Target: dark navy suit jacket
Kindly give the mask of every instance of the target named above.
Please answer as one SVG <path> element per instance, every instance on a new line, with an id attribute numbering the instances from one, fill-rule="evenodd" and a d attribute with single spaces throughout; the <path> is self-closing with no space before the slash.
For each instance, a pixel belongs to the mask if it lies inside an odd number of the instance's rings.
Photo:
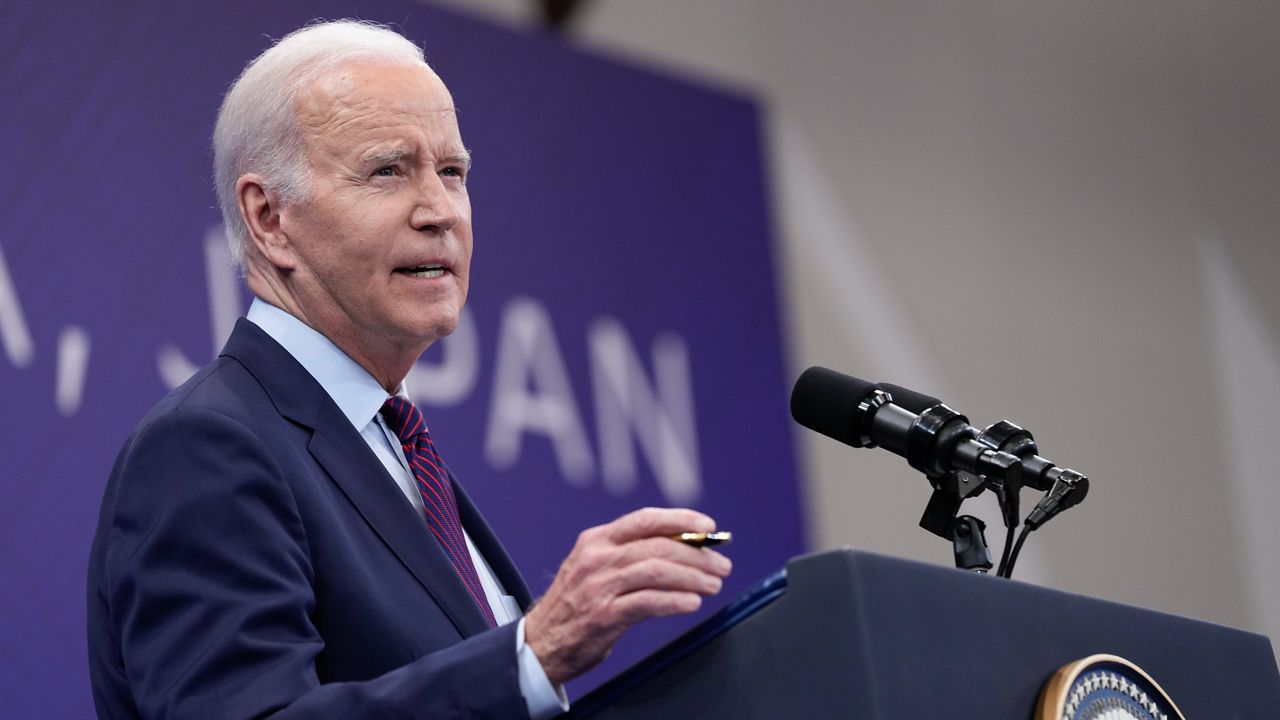
<path id="1" fill-rule="evenodd" d="M 116 462 L 105 493 L 89 569 L 88 608 L 90 668 L 97 711 L 102 718 L 482 718 L 526 718 L 527 708 L 518 688 L 514 623 L 492 631 L 419 515 L 354 428 L 314 379 L 279 345 L 251 322 L 240 320 L 220 357 L 159 403 L 132 434 Z M 526 608 L 531 597 L 514 564 L 472 503 L 454 481 L 462 523 L 509 592 Z"/>

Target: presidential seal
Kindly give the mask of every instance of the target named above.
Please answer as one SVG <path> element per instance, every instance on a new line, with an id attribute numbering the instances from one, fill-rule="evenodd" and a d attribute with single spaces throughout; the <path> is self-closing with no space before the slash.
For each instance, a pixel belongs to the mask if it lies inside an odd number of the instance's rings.
<path id="1" fill-rule="evenodd" d="M 1132 662 L 1114 655 L 1098 654 L 1065 665 L 1051 677 L 1042 690 L 1036 708 L 1035 720 L 1185 720 L 1176 706 L 1154 679 Z"/>

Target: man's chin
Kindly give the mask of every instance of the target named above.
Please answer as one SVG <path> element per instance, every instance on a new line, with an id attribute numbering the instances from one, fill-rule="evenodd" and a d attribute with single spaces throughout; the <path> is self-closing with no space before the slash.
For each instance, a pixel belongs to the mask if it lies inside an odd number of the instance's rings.
<path id="1" fill-rule="evenodd" d="M 431 318 L 415 327 L 411 333 L 414 337 L 418 338 L 424 350 L 432 344 L 452 334 L 457 328 L 459 324 L 459 316 L 455 314 L 443 314 Z"/>

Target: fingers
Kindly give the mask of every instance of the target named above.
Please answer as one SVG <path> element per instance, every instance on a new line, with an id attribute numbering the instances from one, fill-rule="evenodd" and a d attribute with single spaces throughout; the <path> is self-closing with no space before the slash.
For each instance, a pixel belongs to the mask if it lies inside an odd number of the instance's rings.
<path id="1" fill-rule="evenodd" d="M 716 527 L 715 521 L 707 515 L 690 509 L 674 508 L 645 508 L 625 515 L 600 528 L 606 537 L 616 543 L 622 543 L 649 537 L 668 536 L 684 532 L 713 532 Z"/>
<path id="2" fill-rule="evenodd" d="M 718 577 L 727 577 L 732 569 L 732 563 L 727 557 L 713 549 L 693 547 L 664 536 L 633 541 L 621 547 L 614 561 L 614 567 L 621 567 L 650 559 L 661 559 L 688 566 Z"/>
<path id="3" fill-rule="evenodd" d="M 722 577 L 702 571 L 697 568 L 660 558 L 648 558 L 629 565 L 617 571 L 612 578 L 610 594 L 617 596 L 652 590 L 663 591 L 673 591 L 711 595 L 718 593 L 723 585 Z"/>
<path id="4" fill-rule="evenodd" d="M 610 549 L 594 556 L 602 562 L 591 571 L 608 575 L 607 591 L 613 594 L 624 594 L 644 590 L 677 591 L 715 595 L 723 585 L 721 579 L 729 574 L 733 565 L 726 556 L 707 548 L 694 548 L 669 537 L 690 528 L 715 527 L 715 522 L 710 517 L 692 510 L 647 508 L 626 515 L 600 529 Z M 699 528 L 694 532 L 710 532 Z"/>
<path id="5" fill-rule="evenodd" d="M 649 618 L 669 616 L 696 612 L 702 605 L 702 596 L 695 593 L 649 590 L 645 590 L 620 597 L 615 602 L 615 610 L 624 623 L 631 625 Z"/>

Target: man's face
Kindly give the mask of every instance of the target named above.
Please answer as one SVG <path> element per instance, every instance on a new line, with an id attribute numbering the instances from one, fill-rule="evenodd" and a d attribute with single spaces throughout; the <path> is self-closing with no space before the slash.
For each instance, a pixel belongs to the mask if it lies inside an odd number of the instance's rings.
<path id="1" fill-rule="evenodd" d="M 466 298 L 472 243 L 470 207 L 465 181 L 470 161 L 459 134 L 452 98 L 442 82 L 428 68 L 367 63 L 342 65 L 313 82 L 297 111 L 312 172 L 312 198 L 281 210 L 281 227 L 294 246 L 293 293 L 306 321 L 362 363 L 370 357 L 415 355 L 436 340 L 453 331 Z"/>

